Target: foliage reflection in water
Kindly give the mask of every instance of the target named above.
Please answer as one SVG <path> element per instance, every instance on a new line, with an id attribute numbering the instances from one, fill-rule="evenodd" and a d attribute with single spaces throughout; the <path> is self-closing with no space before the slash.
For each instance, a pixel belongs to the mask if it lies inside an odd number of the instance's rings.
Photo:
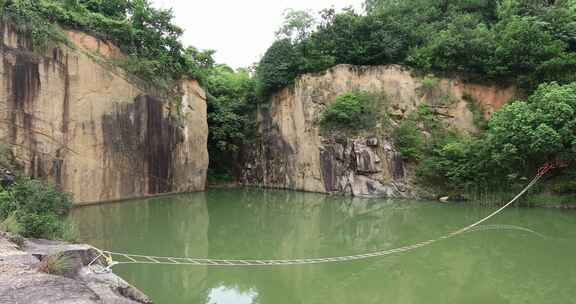
<path id="1" fill-rule="evenodd" d="M 576 296 L 576 265 L 573 261 L 573 253 L 576 249 L 576 213 L 555 210 L 533 209 L 510 209 L 488 223 L 514 225 L 536 231 L 540 234 L 509 228 L 482 230 L 411 252 L 352 263 L 260 268 L 214 268 L 183 266 L 135 265 L 117 267 L 115 271 L 148 294 L 158 303 L 247 304 L 342 303 L 480 303 L 570 303 Z M 83 240 L 104 249 L 148 255 L 249 259 L 276 259 L 346 255 L 402 246 L 437 237 L 467 225 L 490 213 L 492 209 L 407 201 L 365 200 L 305 193 L 248 189 L 218 190 L 202 193 L 144 200 L 76 209 L 73 216 Z"/>

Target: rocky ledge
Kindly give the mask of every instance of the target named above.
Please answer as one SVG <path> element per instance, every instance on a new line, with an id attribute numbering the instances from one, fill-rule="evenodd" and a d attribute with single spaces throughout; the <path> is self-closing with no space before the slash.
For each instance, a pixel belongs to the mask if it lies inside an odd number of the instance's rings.
<path id="1" fill-rule="evenodd" d="M 16 239 L 0 232 L 0 303 L 7 304 L 47 304 L 51 303 L 70 304 L 120 304 L 153 303 L 150 299 L 141 292 L 111 272 L 95 271 L 94 267 L 104 269 L 101 265 L 88 267 L 89 263 L 97 257 L 98 253 L 96 249 L 87 245 L 76 245 L 53 241 Z M 46 264 L 49 258 L 54 256 L 65 257 L 68 265 L 62 273 L 58 275 L 46 273 Z"/>

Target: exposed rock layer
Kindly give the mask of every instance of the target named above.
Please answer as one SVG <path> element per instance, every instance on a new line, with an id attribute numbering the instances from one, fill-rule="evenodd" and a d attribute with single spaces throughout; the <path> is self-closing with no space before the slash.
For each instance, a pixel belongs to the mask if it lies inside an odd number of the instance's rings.
<path id="1" fill-rule="evenodd" d="M 414 165 L 404 160 L 394 147 L 390 134 L 382 134 L 378 131 L 345 139 L 323 135 L 320 131 L 318 122 L 324 109 L 341 94 L 354 90 L 364 90 L 384 97 L 381 106 L 396 122 L 404 118 L 423 104 L 428 104 L 445 123 L 463 132 L 475 132 L 474 115 L 470 109 L 470 102 L 476 102 L 482 107 L 487 118 L 518 93 L 515 88 L 496 85 L 467 83 L 458 79 L 435 79 L 433 85 L 425 84 L 424 78 L 407 68 L 393 65 L 387 66 L 361 67 L 346 65 L 339 65 L 322 73 L 305 75 L 298 78 L 294 85 L 281 91 L 272 97 L 269 105 L 261 108 L 259 112 L 259 137 L 241 177 L 244 184 L 325 193 L 349 194 L 359 196 L 416 197 L 413 182 Z"/>
<path id="2" fill-rule="evenodd" d="M 30 40 L 25 35 L 17 34 L 8 26 L 3 26 L 2 34 L 0 71 L 4 79 L 0 83 L 0 123 L 5 126 L 0 129 L 0 141 L 11 146 L 16 158 L 28 175 L 53 181 L 63 190 L 73 193 L 77 203 L 123 199 L 169 192 L 187 192 L 204 190 L 208 163 L 206 101 L 205 93 L 195 80 L 183 80 L 176 94 L 165 94 L 128 77 L 119 69 L 106 63 L 108 59 L 122 57 L 121 52 L 114 46 L 79 32 L 69 32 L 69 38 L 74 47 L 57 46 L 42 56 L 32 53 Z"/>

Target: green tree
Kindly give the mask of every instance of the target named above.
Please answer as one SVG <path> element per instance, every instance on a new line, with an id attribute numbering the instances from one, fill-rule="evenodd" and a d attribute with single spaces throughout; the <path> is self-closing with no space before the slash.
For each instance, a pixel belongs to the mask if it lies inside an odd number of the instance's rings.
<path id="1" fill-rule="evenodd" d="M 490 71 L 492 57 L 496 44 L 495 37 L 492 31 L 474 15 L 466 14 L 456 16 L 446 29 L 441 31 L 432 37 L 428 43 L 421 47 L 413 49 L 411 56 L 407 60 L 417 66 L 433 70 L 462 71 L 484 74 Z"/>
<path id="2" fill-rule="evenodd" d="M 242 150 L 247 143 L 254 138 L 255 129 L 256 81 L 248 69 L 240 69 L 236 71 L 225 65 L 216 65 L 211 71 L 206 82 L 206 87 L 209 93 L 208 98 L 208 112 L 209 134 L 208 146 L 211 158 L 210 167 L 212 175 L 227 175 L 231 177 L 238 177 L 240 169 Z"/>
<path id="3" fill-rule="evenodd" d="M 313 30 L 316 24 L 316 21 L 312 13 L 308 11 L 287 9 L 284 14 L 284 22 L 280 29 L 276 33 L 278 39 L 289 39 L 293 41 L 298 42 L 302 41 L 309 37 Z"/>
<path id="4" fill-rule="evenodd" d="M 267 96 L 291 84 L 296 76 L 300 74 L 300 57 L 295 46 L 289 38 L 275 41 L 271 47 L 267 51 L 261 60 L 257 68 L 257 73 L 260 87 L 259 89 L 261 96 Z"/>
<path id="5" fill-rule="evenodd" d="M 503 21 L 496 25 L 495 30 L 498 34 L 496 38 L 497 47 L 494 53 L 494 61 L 495 61 L 493 73 L 497 75 L 526 74 L 533 72 L 543 63 L 561 55 L 566 47 L 566 44 L 561 41 L 556 39 L 541 25 L 532 17 L 523 17 L 515 16 L 510 19 Z"/>
<path id="6" fill-rule="evenodd" d="M 321 117 L 320 124 L 324 130 L 333 131 L 341 130 L 348 131 L 353 131 L 367 129 L 371 129 L 375 127 L 379 118 L 378 100 L 374 95 L 364 91 L 353 91 L 338 96 L 335 101 L 326 108 Z"/>
<path id="7" fill-rule="evenodd" d="M 454 184 L 464 185 L 474 183 L 486 185 L 497 185 L 510 176 L 530 176 L 540 166 L 546 162 L 558 159 L 573 161 L 576 156 L 576 83 L 565 85 L 553 83 L 541 85 L 526 101 L 516 101 L 508 104 L 495 114 L 489 122 L 487 132 L 478 138 L 456 139 L 437 147 L 426 157 L 419 170 L 420 175 L 428 180 L 438 180 L 447 179 Z"/>

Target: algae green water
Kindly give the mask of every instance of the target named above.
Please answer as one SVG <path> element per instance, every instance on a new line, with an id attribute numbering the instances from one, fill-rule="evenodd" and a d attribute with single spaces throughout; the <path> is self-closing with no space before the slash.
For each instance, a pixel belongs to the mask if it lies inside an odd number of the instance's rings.
<path id="1" fill-rule="evenodd" d="M 483 229 L 410 252 L 350 263 L 256 268 L 239 268 L 145 265 L 127 265 L 115 267 L 115 272 L 142 290 L 158 304 L 283 304 L 392 303 L 401 304 L 492 303 L 576 303 L 576 212 L 553 210 L 512 208 L 493 219 Z M 347 255 L 403 246 L 440 236 L 471 223 L 490 213 L 493 209 L 434 203 L 383 200 L 364 200 L 305 193 L 248 189 L 217 189 L 202 193 L 95 206 L 76 209 L 72 215 L 83 241 L 108 250 L 150 255 L 246 259 L 277 259 Z"/>

